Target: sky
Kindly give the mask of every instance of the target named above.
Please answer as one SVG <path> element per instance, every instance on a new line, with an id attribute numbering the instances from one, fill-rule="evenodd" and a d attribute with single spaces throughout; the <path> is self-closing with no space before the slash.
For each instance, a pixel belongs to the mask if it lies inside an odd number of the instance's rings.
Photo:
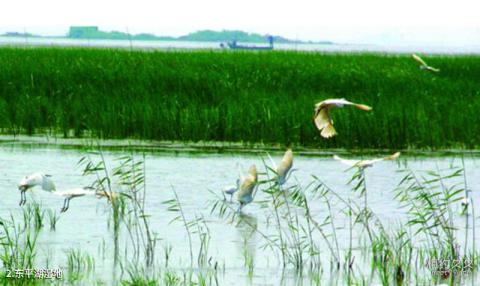
<path id="1" fill-rule="evenodd" d="M 11 31 L 48 35 L 61 35 L 67 33 L 69 26 L 80 25 L 99 26 L 100 29 L 108 31 L 113 30 L 135 33 L 152 33 L 158 35 L 177 36 L 204 29 L 218 30 L 231 29 L 267 34 L 280 35 L 293 39 L 318 41 L 327 40 L 342 43 L 398 45 L 465 46 L 480 46 L 480 0 L 474 0 L 337 0 L 243 0 L 239 1 L 221 0 L 156 0 L 137 0 L 133 1 L 113 0 L 1 0 L 0 11 L 0 33 Z"/>

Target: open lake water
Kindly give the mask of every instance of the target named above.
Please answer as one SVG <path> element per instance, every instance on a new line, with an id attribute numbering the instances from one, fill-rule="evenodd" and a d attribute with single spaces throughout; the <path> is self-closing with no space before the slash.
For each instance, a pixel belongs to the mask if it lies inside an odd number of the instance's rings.
<path id="1" fill-rule="evenodd" d="M 169 223 L 177 215 L 168 211 L 162 202 L 174 198 L 172 188 L 177 192 L 188 220 L 202 215 L 207 222 L 211 237 L 208 256 L 226 268 L 219 278 L 222 285 L 294 285 L 309 277 L 299 278 L 293 273 L 281 271 L 279 259 L 272 251 L 261 249 L 266 240 L 250 228 L 252 224 L 265 233 L 275 233 L 275 229 L 267 226 L 267 211 L 255 202 L 243 208 L 243 219 L 250 223 L 227 220 L 210 213 L 211 203 L 216 198 L 210 191 L 221 193 L 221 188 L 234 184 L 240 169 L 247 170 L 251 164 L 255 164 L 260 172 L 265 172 L 262 158 L 269 162 L 265 153 L 249 154 L 230 153 L 224 154 L 176 152 L 158 152 L 150 150 L 145 155 L 147 198 L 146 211 L 150 218 L 151 229 L 162 239 L 156 245 L 155 260 L 162 261 L 165 246 L 172 246 L 172 252 L 168 266 L 181 270 L 188 268 L 189 262 L 188 240 L 185 230 L 180 222 Z M 90 197 L 72 198 L 68 212 L 60 215 L 55 231 L 49 230 L 47 221 L 38 239 L 37 266 L 44 267 L 47 260 L 51 268 L 57 266 L 62 268 L 65 264 L 65 252 L 72 249 L 80 249 L 95 259 L 95 279 L 113 285 L 120 274 L 113 270 L 112 232 L 107 222 L 109 218 L 108 201 Z M 7 219 L 11 213 L 21 221 L 20 193 L 17 189 L 18 182 L 23 176 L 39 171 L 52 175 L 58 190 L 91 185 L 94 178 L 82 175 L 82 168 L 77 165 L 78 160 L 87 154 L 85 150 L 50 147 L 24 147 L 13 144 L 0 146 L 1 165 L 0 191 L 3 195 L 0 201 L 0 216 Z M 462 166 L 461 156 L 402 156 L 395 162 L 381 162 L 366 170 L 369 206 L 384 224 L 395 229 L 395 225 L 405 221 L 405 211 L 394 197 L 394 191 L 403 176 L 398 170 L 408 168 L 415 171 L 445 170 L 453 166 Z M 286 186 L 295 184 L 306 188 L 315 175 L 344 198 L 351 198 L 359 203 L 363 202 L 347 183 L 353 174 L 353 170 L 345 171 L 346 167 L 329 156 L 303 156 L 295 154 L 293 167 L 299 170 L 294 172 Z M 476 206 L 480 200 L 480 158 L 466 153 L 464 159 L 467 179 Z M 337 201 L 331 200 L 334 224 L 338 229 L 340 249 L 348 247 L 348 221 L 340 214 L 346 207 Z M 37 201 L 44 208 L 59 211 L 63 204 L 62 198 L 36 188 L 27 195 L 27 202 Z M 330 254 L 319 236 L 318 244 L 325 254 L 321 256 L 325 266 L 322 282 L 332 285 L 345 285 L 329 274 L 328 266 Z M 311 214 L 321 222 L 329 214 L 321 200 L 310 200 Z M 105 160 L 110 168 L 118 165 L 118 158 L 131 152 L 127 150 L 104 151 Z M 254 259 L 253 276 L 249 278 L 244 263 L 245 251 Z M 459 205 L 453 207 L 457 216 L 459 232 L 464 232 L 462 218 Z M 362 263 L 362 259 L 357 256 L 356 265 L 369 274 L 369 262 Z M 268 196 L 259 190 L 254 201 L 269 200 Z M 273 160 L 280 162 L 283 153 L 272 153 Z M 354 242 L 357 246 L 359 231 L 354 231 Z M 137 160 L 143 159 L 143 153 L 135 152 Z M 447 184 L 459 183 L 457 179 Z M 199 243 L 194 238 L 195 249 Z"/>
<path id="2" fill-rule="evenodd" d="M 47 46 L 67 47 L 71 46 L 84 47 L 128 48 L 154 50 L 175 50 L 196 49 L 221 50 L 220 42 L 203 42 L 181 41 L 143 41 L 113 40 L 91 39 L 47 38 L 34 38 L 10 37 L 0 36 L 0 45 L 9 46 Z M 367 52 L 390 53 L 417 53 L 440 54 L 480 54 L 480 45 L 448 46 L 403 45 L 350 44 L 336 44 L 292 43 L 274 43 L 274 50 L 307 51 L 330 52 Z M 268 43 L 241 43 L 249 45 L 264 46 Z"/>

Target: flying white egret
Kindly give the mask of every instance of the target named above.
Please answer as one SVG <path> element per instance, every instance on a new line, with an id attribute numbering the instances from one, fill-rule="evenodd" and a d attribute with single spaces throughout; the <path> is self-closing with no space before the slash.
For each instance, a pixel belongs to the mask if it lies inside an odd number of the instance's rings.
<path id="1" fill-rule="evenodd" d="M 230 195 L 230 202 L 232 202 L 232 198 L 234 193 L 238 191 L 240 183 L 240 179 L 237 179 L 236 181 L 236 185 L 232 185 L 225 187 L 222 191 L 224 195 L 226 194 Z"/>
<path id="2" fill-rule="evenodd" d="M 63 191 L 56 191 L 52 193 L 54 194 L 65 198 L 63 207 L 61 208 L 61 212 L 65 212 L 67 211 L 69 207 L 69 203 L 72 198 L 80 197 L 85 196 L 96 196 L 97 198 L 106 197 L 110 199 L 110 194 L 114 199 L 117 195 L 116 193 L 108 194 L 102 191 L 98 191 L 94 189 L 96 188 L 90 187 L 85 187 L 81 188 L 76 188 L 70 189 Z"/>
<path id="3" fill-rule="evenodd" d="M 366 160 L 354 160 L 344 159 L 336 155 L 333 156 L 334 159 L 341 162 L 342 163 L 351 167 L 357 167 L 362 169 L 373 166 L 375 163 L 387 160 L 395 160 L 399 157 L 401 153 L 397 152 L 389 156 L 381 158 Z"/>
<path id="4" fill-rule="evenodd" d="M 67 211 L 69 207 L 69 203 L 72 198 L 86 196 L 94 196 L 100 194 L 96 192 L 95 193 L 94 188 L 90 187 L 85 187 L 81 188 L 76 188 L 70 189 L 63 191 L 56 191 L 52 193 L 54 194 L 65 198 L 63 206 L 61 209 L 61 212 L 65 212 Z"/>
<path id="5" fill-rule="evenodd" d="M 279 165 L 277 166 L 273 159 L 268 155 L 275 171 L 276 175 L 276 183 L 280 186 L 282 186 L 287 181 L 290 176 L 297 169 L 292 169 L 293 163 L 293 153 L 291 149 L 287 149 Z"/>
<path id="6" fill-rule="evenodd" d="M 412 54 L 412 58 L 420 65 L 420 69 L 425 70 L 431 71 L 434 72 L 439 72 L 440 70 L 436 68 L 434 68 L 426 64 L 426 62 L 419 56 L 415 54 Z"/>
<path id="7" fill-rule="evenodd" d="M 256 186 L 257 182 L 257 173 L 256 166 L 252 165 L 249 170 L 248 174 L 244 175 L 241 176 L 240 181 L 240 186 L 239 190 L 237 194 L 237 199 L 240 204 L 238 209 L 237 212 L 240 213 L 242 208 L 253 201 L 253 192 Z"/>
<path id="8" fill-rule="evenodd" d="M 51 192 L 56 190 L 55 185 L 52 180 L 51 176 L 43 173 L 38 172 L 27 176 L 22 179 L 18 184 L 18 188 L 21 192 L 21 199 L 19 205 L 21 206 L 26 203 L 26 191 L 36 186 L 40 186 L 45 191 Z"/>
<path id="9" fill-rule="evenodd" d="M 347 105 L 351 105 L 359 109 L 366 111 L 370 111 L 372 108 L 366 105 L 354 103 L 343 99 L 327 99 L 316 104 L 315 109 L 314 122 L 318 130 L 321 131 L 321 136 L 325 138 L 329 138 L 335 136 L 337 133 L 333 125 L 333 121 L 330 114 L 330 109 L 336 107 L 342 108 Z"/>

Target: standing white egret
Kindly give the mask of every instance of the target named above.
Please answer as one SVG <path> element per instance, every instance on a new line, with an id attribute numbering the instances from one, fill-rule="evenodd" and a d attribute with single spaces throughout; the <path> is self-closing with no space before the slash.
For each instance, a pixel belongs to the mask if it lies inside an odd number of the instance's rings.
<path id="1" fill-rule="evenodd" d="M 51 175 L 46 174 L 38 172 L 27 176 L 22 179 L 18 184 L 18 188 L 21 192 L 21 199 L 19 205 L 21 206 L 26 203 L 26 191 L 36 186 L 40 186 L 45 191 L 51 192 L 56 190 L 54 183 L 51 179 Z"/>
<path id="2" fill-rule="evenodd" d="M 240 179 L 237 179 L 236 181 L 236 185 L 232 185 L 225 187 L 222 191 L 224 195 L 226 194 L 230 195 L 230 202 L 232 202 L 232 200 L 233 194 L 237 192 L 239 188 L 240 183 Z"/>
<path id="3" fill-rule="evenodd" d="M 257 173 L 256 166 L 252 165 L 249 170 L 248 174 L 244 176 L 242 175 L 240 179 L 240 186 L 239 190 L 237 194 L 237 199 L 240 204 L 238 209 L 237 212 L 240 213 L 241 209 L 246 205 L 252 202 L 253 200 L 253 192 L 256 186 L 257 182 Z"/>
<path id="4" fill-rule="evenodd" d="M 333 156 L 334 159 L 341 162 L 342 163 L 351 167 L 357 167 L 362 169 L 373 166 L 375 163 L 387 160 L 395 160 L 399 157 L 401 153 L 397 152 L 389 156 L 381 158 L 366 160 L 354 160 L 344 159 L 336 155 Z"/>
<path id="5" fill-rule="evenodd" d="M 412 54 L 412 58 L 420 65 L 420 69 L 425 70 L 427 70 L 433 72 L 439 72 L 440 70 L 436 68 L 434 68 L 426 64 L 426 62 L 419 56 L 415 54 Z"/>
<path id="6" fill-rule="evenodd" d="M 76 188 L 70 189 L 63 191 L 56 191 L 52 193 L 54 194 L 65 198 L 63 206 L 61 209 L 61 212 L 65 212 L 67 211 L 69 207 L 69 203 L 72 198 L 86 196 L 98 196 L 100 193 L 94 191 L 94 188 L 90 187 L 85 187 L 81 188 Z"/>
<path id="7" fill-rule="evenodd" d="M 341 108 L 347 105 L 353 106 L 361 110 L 370 111 L 372 108 L 366 105 L 354 103 L 343 99 L 327 99 L 316 104 L 315 109 L 314 122 L 318 130 L 321 131 L 321 136 L 325 138 L 329 138 L 335 136 L 337 133 L 333 125 L 333 121 L 330 115 L 330 109 L 336 107 Z"/>

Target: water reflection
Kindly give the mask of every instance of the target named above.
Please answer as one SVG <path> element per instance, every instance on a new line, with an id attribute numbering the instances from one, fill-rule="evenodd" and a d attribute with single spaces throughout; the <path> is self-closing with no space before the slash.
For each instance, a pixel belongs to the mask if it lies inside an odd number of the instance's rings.
<path id="1" fill-rule="evenodd" d="M 244 265 L 247 270 L 247 276 L 251 282 L 253 275 L 255 258 L 257 246 L 257 242 L 256 235 L 258 223 L 256 217 L 248 214 L 240 213 L 236 218 L 236 227 L 239 239 L 235 242 L 238 250 L 238 254 L 236 255 L 243 257 L 244 261 Z"/>

